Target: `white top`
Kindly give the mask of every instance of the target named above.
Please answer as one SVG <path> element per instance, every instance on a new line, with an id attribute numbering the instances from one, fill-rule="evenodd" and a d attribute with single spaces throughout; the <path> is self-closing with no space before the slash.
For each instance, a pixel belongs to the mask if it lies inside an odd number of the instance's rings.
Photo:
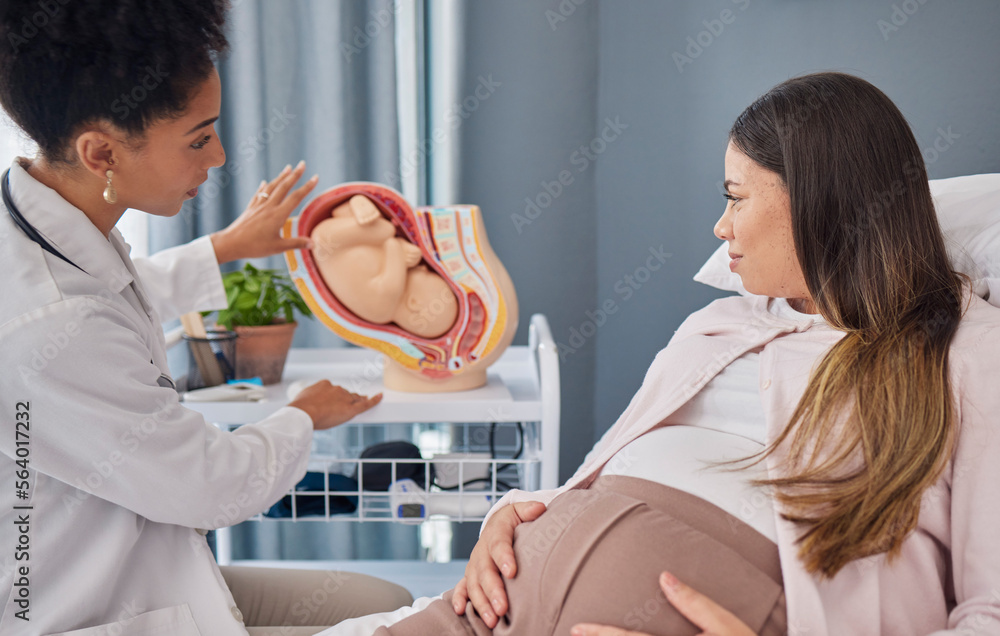
<path id="1" fill-rule="evenodd" d="M 12 198 L 24 217 L 82 272 L 32 243 L 0 205 L 0 345 L 4 363 L 0 370 L 0 411 L 11 424 L 0 437 L 0 485 L 6 505 L 0 508 L 0 592 L 3 596 L 0 635 L 49 634 L 102 625 L 107 634 L 246 635 L 242 619 L 208 547 L 204 529 L 227 526 L 259 513 L 289 490 L 304 475 L 313 428 L 307 413 L 287 406 L 261 422 L 227 434 L 179 404 L 176 392 L 165 385 L 169 377 L 161 320 L 182 312 L 223 307 L 227 304 L 215 255 L 208 237 L 134 264 L 117 229 L 107 238 L 82 213 L 15 163 L 10 172 Z M 22 540 L 28 559 L 15 560 L 15 548 Z M 23 424 L 15 436 L 14 419 Z M 15 464 L 19 453 L 27 468 Z M 27 622 L 16 615 L 26 609 Z"/>
<path id="2" fill-rule="evenodd" d="M 733 466 L 719 466 L 718 463 L 748 457 L 764 449 L 766 424 L 760 393 L 760 383 L 759 354 L 751 351 L 738 358 L 724 369 L 682 407 L 664 420 L 663 425 L 641 436 L 624 447 L 602 468 L 600 475 L 621 475 L 647 479 L 698 496 L 740 519 L 771 540 L 776 541 L 776 530 L 771 500 L 765 489 L 752 485 L 751 480 L 767 478 L 763 462 L 733 471 Z M 768 307 L 771 312 L 785 318 L 823 320 L 820 316 L 803 314 L 792 309 L 785 299 L 773 299 Z"/>

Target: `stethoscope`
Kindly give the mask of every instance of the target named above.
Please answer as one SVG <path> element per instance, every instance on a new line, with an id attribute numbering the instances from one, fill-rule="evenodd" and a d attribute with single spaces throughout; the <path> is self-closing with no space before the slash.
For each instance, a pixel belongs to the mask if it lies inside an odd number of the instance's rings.
<path id="1" fill-rule="evenodd" d="M 24 217 L 14 203 L 10 193 L 9 180 L 9 168 L 4 172 L 0 186 L 3 202 L 16 225 L 34 242 L 53 255 L 75 267 L 85 274 L 88 273 L 60 252 L 45 239 Z M 175 384 L 169 376 L 161 373 L 157 382 L 159 386 L 175 389 Z"/>
<path id="2" fill-rule="evenodd" d="M 23 216 L 12 200 L 9 184 L 9 168 L 4 172 L 1 185 L 3 201 L 11 217 L 14 221 L 25 233 L 30 239 L 39 245 L 45 250 L 80 270 L 81 272 L 88 273 L 81 268 L 51 245 Z"/>

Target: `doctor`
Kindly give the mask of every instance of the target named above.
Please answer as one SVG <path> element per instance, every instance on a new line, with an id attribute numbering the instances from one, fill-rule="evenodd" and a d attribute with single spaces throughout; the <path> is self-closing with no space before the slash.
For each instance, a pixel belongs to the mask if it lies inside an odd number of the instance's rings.
<path id="1" fill-rule="evenodd" d="M 316 177 L 296 188 L 305 168 L 302 164 L 261 185 L 244 213 L 225 230 L 134 264 L 115 225 L 127 207 L 160 216 L 174 216 L 226 156 L 213 128 L 220 111 L 220 81 L 212 60 L 224 47 L 224 1 L 58 0 L 40 29 L 24 32 L 41 3 L 9 3 L 0 21 L 0 105 L 40 149 L 37 158 L 16 160 L 2 180 L 5 207 L 0 213 L 0 348 L 3 352 L 0 380 L 0 582 L 1 634 L 248 634 L 247 625 L 313 626 L 274 632 L 284 634 L 313 633 L 344 618 L 398 607 L 410 601 L 403 588 L 357 574 L 218 568 L 204 538 L 208 529 L 232 525 L 259 513 L 286 493 L 305 473 L 313 430 L 334 427 L 377 404 L 381 396 L 363 398 L 324 381 L 307 388 L 296 400 L 261 422 L 223 433 L 180 404 L 168 371 L 161 322 L 188 311 L 215 309 L 227 305 L 217 265 L 230 260 L 268 255 L 304 245 L 278 238 L 278 228 L 316 184 Z"/>

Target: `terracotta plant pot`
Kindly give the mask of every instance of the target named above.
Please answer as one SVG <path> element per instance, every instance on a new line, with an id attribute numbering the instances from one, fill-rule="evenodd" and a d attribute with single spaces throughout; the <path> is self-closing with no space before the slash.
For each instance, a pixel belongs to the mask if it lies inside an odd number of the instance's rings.
<path id="1" fill-rule="evenodd" d="M 280 322 L 271 325 L 251 327 L 235 326 L 234 329 L 238 335 L 236 342 L 236 378 L 249 378 L 259 376 L 265 385 L 280 383 L 286 359 L 292 343 L 296 322 L 288 323 Z"/>

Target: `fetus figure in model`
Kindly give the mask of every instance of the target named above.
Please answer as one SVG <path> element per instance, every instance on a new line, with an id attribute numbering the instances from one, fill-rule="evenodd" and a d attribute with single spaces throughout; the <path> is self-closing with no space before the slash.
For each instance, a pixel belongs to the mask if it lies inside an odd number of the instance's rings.
<path id="1" fill-rule="evenodd" d="M 394 323 L 406 331 L 423 338 L 436 338 L 447 332 L 454 324 L 458 314 L 458 302 L 453 291 L 441 276 L 426 266 L 420 247 L 397 235 L 395 225 L 383 216 L 373 202 L 363 195 L 356 195 L 333 209 L 331 217 L 317 224 L 311 234 L 313 245 L 312 254 L 324 282 L 343 305 L 361 319 L 374 324 Z"/>

